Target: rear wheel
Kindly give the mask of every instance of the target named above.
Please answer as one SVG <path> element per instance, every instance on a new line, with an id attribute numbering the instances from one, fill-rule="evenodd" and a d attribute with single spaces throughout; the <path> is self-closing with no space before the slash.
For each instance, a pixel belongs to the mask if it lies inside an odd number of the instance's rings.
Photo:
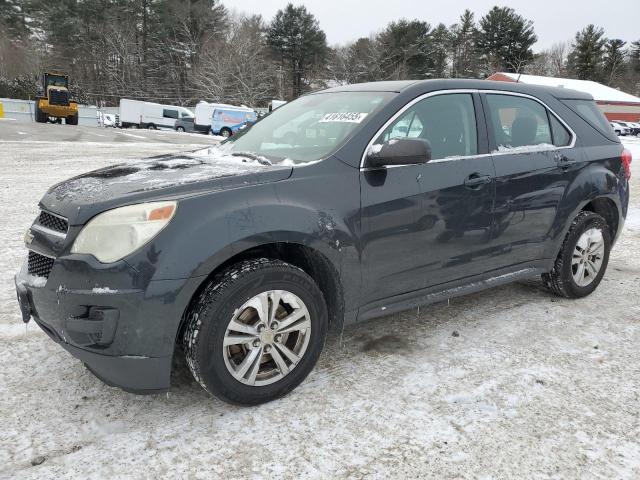
<path id="1" fill-rule="evenodd" d="M 207 391 L 230 403 L 250 405 L 263 403 L 285 395 L 302 382 L 316 363 L 324 344 L 328 323 L 326 307 L 322 293 L 311 277 L 296 267 L 278 260 L 258 259 L 239 263 L 213 278 L 190 307 L 183 337 L 184 350 L 188 366 L 196 379 Z"/>
<path id="2" fill-rule="evenodd" d="M 147 127 L 147 129 L 151 130 L 155 130 L 158 128 L 153 124 L 149 124 Z"/>
<path id="3" fill-rule="evenodd" d="M 185 128 L 181 126 L 177 126 L 179 127 L 176 127 L 176 131 L 181 132 L 185 132 Z"/>
<path id="4" fill-rule="evenodd" d="M 603 217 L 593 212 L 582 211 L 574 220 L 567 234 L 552 271 L 542 276 L 548 288 L 558 295 L 570 298 L 580 298 L 588 295 L 596 289 L 605 273 L 608 262 L 611 245 L 611 240 L 608 226 Z"/>
<path id="5" fill-rule="evenodd" d="M 230 129 L 225 127 L 226 128 L 222 128 L 220 132 L 220 135 L 226 138 L 229 138 L 232 134 L 231 130 Z"/>

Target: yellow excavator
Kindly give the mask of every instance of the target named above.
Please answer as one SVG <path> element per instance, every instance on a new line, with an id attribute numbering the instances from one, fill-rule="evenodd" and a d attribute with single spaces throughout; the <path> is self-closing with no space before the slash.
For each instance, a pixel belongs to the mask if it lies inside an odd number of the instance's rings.
<path id="1" fill-rule="evenodd" d="M 69 78 L 65 75 L 50 73 L 44 73 L 42 77 L 42 84 L 36 98 L 35 109 L 35 120 L 39 123 L 45 123 L 49 121 L 56 123 L 61 123 L 64 118 L 66 125 L 78 125 L 78 102 L 71 99 L 69 88 Z"/>

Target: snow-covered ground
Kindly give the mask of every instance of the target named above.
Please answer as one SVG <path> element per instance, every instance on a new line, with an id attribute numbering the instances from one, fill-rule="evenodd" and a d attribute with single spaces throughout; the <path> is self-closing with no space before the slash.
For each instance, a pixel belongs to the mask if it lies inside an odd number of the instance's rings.
<path id="1" fill-rule="evenodd" d="M 341 338 L 331 338 L 317 367 L 300 387 L 284 399 L 254 408 L 232 407 L 207 396 L 182 365 L 177 366 L 169 395 L 138 397 L 104 385 L 35 326 L 21 323 L 12 280 L 25 254 L 22 235 L 37 213 L 37 201 L 49 185 L 72 175 L 128 158 L 194 148 L 189 145 L 153 144 L 146 139 L 141 143 L 38 143 L 8 142 L 0 144 L 0 245 L 0 478 L 485 478 L 640 478 L 640 199 L 640 139 L 624 140 L 635 156 L 632 205 L 624 234 L 614 250 L 604 282 L 592 296 L 576 302 L 551 296 L 536 282 L 516 284 L 346 328 Z"/>

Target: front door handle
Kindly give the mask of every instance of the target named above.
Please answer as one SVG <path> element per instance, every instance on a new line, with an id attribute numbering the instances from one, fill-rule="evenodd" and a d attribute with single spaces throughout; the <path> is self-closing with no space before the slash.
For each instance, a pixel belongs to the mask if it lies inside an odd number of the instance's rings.
<path id="1" fill-rule="evenodd" d="M 478 173 L 473 173 L 466 178 L 464 182 L 465 187 L 473 189 L 478 189 L 487 184 L 491 183 L 492 179 L 491 175 L 481 175 Z"/>

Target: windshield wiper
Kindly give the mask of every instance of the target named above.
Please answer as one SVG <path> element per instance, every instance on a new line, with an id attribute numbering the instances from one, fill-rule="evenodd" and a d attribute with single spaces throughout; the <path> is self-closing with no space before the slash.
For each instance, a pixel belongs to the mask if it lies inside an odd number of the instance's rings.
<path id="1" fill-rule="evenodd" d="M 272 162 L 265 158 L 252 152 L 233 152 L 232 151 L 231 156 L 244 157 L 259 162 L 260 164 L 269 166 L 272 165 Z"/>

